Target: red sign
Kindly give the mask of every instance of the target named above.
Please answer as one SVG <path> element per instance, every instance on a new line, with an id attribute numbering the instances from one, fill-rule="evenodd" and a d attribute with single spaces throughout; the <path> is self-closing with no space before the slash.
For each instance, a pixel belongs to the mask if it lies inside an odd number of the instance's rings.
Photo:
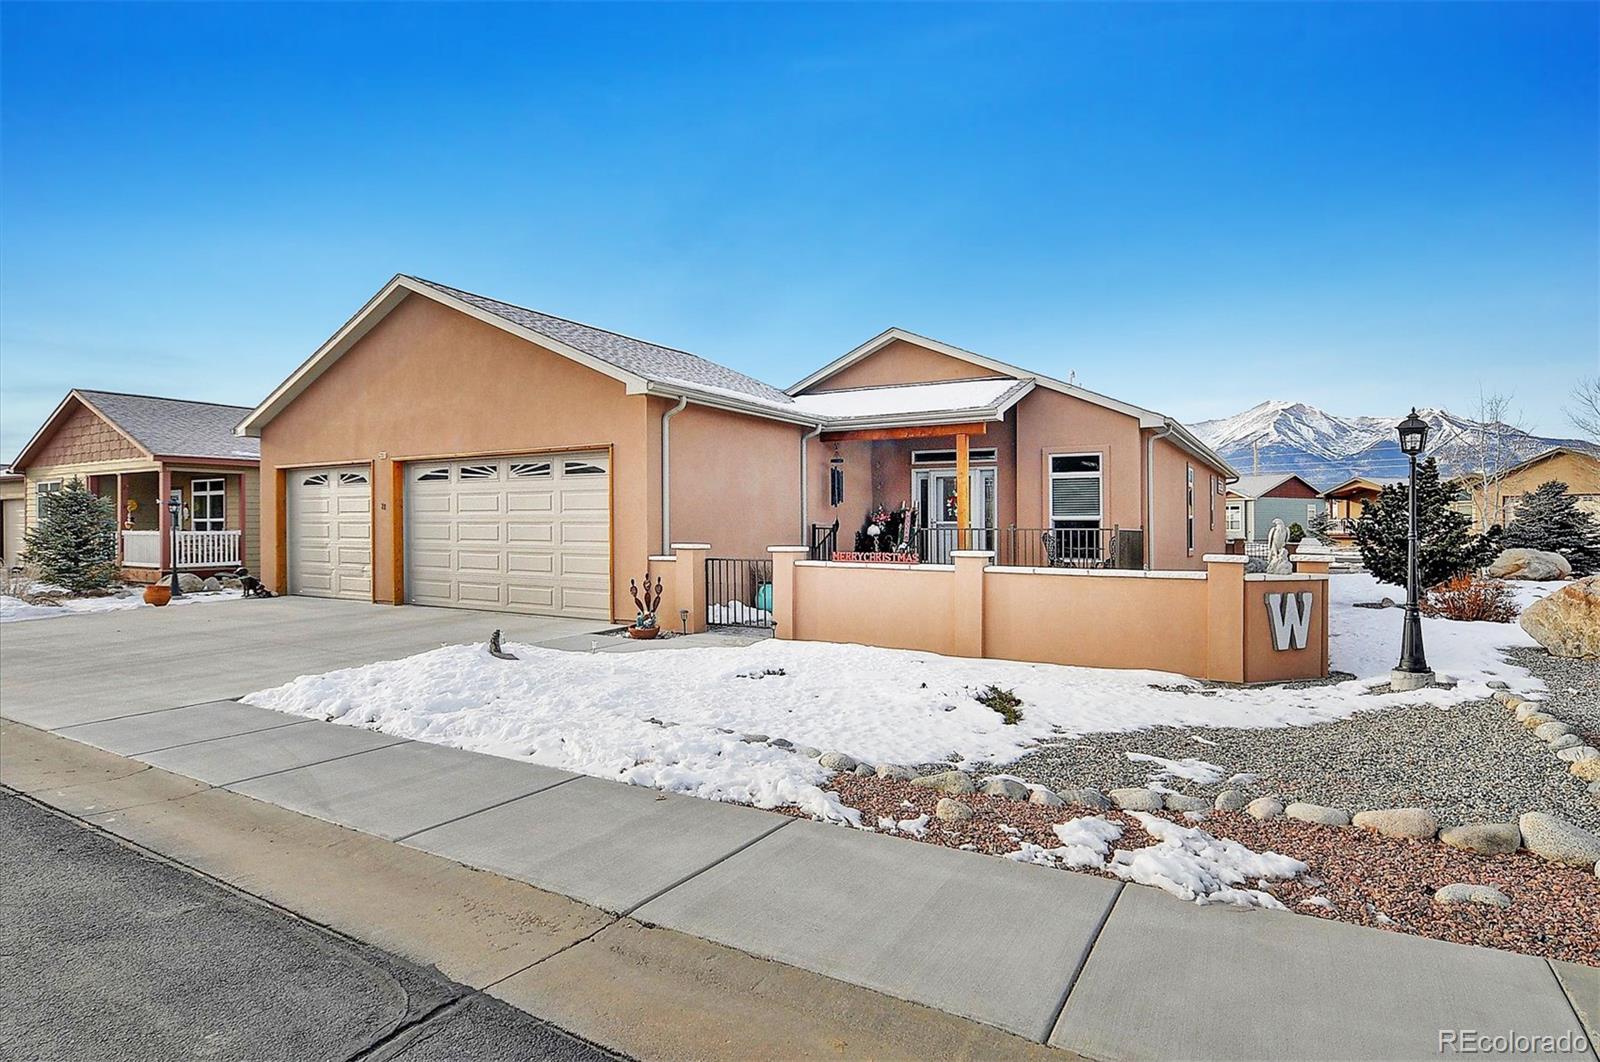
<path id="1" fill-rule="evenodd" d="M 846 563 L 913 564 L 921 563 L 918 554 L 906 552 L 869 552 L 837 551 L 832 554 L 832 562 Z"/>

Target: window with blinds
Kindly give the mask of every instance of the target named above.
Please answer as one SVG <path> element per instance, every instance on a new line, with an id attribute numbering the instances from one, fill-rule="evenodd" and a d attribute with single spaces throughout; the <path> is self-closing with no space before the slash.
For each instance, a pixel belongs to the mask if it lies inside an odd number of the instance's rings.
<path id="1" fill-rule="evenodd" d="M 1098 453 L 1054 454 L 1049 457 L 1050 513 L 1052 528 L 1094 528 L 1100 526 L 1102 515 L 1102 490 L 1101 457 Z"/>

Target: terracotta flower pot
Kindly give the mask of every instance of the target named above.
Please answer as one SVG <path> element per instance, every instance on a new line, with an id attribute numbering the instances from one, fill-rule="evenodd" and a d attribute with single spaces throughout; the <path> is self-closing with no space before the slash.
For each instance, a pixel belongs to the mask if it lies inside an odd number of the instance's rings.
<path id="1" fill-rule="evenodd" d="M 165 585 L 151 584 L 144 589 L 143 598 L 146 603 L 157 607 L 168 605 L 171 599 L 171 588 Z"/>
<path id="2" fill-rule="evenodd" d="M 627 629 L 629 637 L 642 640 L 647 640 L 655 638 L 659 634 L 661 627 L 656 627 L 642 628 L 634 626 Z"/>

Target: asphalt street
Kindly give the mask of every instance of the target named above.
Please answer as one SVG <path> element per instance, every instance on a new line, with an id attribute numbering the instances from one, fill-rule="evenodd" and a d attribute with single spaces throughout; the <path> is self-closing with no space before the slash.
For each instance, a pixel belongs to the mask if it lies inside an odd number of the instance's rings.
<path id="1" fill-rule="evenodd" d="M 618 1058 L 535 1017 L 371 946 L 341 936 L 163 860 L 154 859 L 74 820 L 0 790 L 0 1060 L 128 1059 L 305 1060 L 598 1060 Z"/>

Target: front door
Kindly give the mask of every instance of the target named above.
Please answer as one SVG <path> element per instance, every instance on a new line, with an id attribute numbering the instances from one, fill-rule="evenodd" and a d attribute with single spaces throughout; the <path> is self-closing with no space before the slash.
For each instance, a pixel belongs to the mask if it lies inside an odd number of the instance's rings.
<path id="1" fill-rule="evenodd" d="M 969 468 L 970 529 L 963 531 L 958 524 L 956 494 L 957 472 L 953 469 L 928 469 L 914 471 L 914 494 L 928 530 L 922 560 L 926 563 L 949 563 L 951 551 L 957 549 L 993 549 L 996 482 L 996 469 L 992 467 Z"/>

